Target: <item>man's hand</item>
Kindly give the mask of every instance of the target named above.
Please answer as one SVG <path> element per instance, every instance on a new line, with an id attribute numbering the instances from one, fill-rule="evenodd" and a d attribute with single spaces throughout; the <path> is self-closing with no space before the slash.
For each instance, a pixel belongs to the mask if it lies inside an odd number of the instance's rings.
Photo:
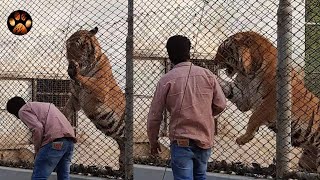
<path id="1" fill-rule="evenodd" d="M 34 160 L 35 160 L 38 153 L 38 151 L 35 151 L 34 156 Z"/>
<path id="2" fill-rule="evenodd" d="M 158 156 L 161 151 L 160 144 L 157 142 L 153 144 L 151 144 L 151 149 L 150 147 L 151 151 L 150 152 L 152 156 Z"/>
<path id="3" fill-rule="evenodd" d="M 215 126 L 214 131 L 214 135 L 218 135 L 218 119 L 216 118 L 214 118 L 214 128 Z"/>

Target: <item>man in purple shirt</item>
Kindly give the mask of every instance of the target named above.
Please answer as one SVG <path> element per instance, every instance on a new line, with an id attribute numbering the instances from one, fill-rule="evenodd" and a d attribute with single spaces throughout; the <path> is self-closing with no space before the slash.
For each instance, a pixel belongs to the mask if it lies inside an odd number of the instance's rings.
<path id="1" fill-rule="evenodd" d="M 163 118 L 163 112 L 166 108 L 170 113 L 169 136 L 171 143 L 170 149 L 171 153 L 171 162 L 174 178 L 176 180 L 205 180 L 206 176 L 207 162 L 211 153 L 211 147 L 213 146 L 215 125 L 213 117 L 222 112 L 226 106 L 226 98 L 215 76 L 210 70 L 196 66 L 190 62 L 190 51 L 191 43 L 189 39 L 183 36 L 177 35 L 169 38 L 166 46 L 170 61 L 175 65 L 172 70 L 163 76 L 158 83 L 156 89 L 151 105 L 148 116 L 147 125 L 147 131 L 151 148 L 151 154 L 156 155 L 161 151 L 158 140 L 160 125 Z"/>
<path id="2" fill-rule="evenodd" d="M 58 180 L 69 180 L 70 166 L 74 148 L 74 144 L 76 141 L 74 130 L 68 120 L 54 104 L 42 102 L 26 102 L 20 97 L 13 97 L 7 102 L 7 106 L 6 108 L 8 112 L 14 115 L 19 119 L 31 130 L 33 137 L 33 142 L 35 150 L 35 156 L 34 167 L 32 176 L 32 180 L 47 179 L 56 167 Z"/>

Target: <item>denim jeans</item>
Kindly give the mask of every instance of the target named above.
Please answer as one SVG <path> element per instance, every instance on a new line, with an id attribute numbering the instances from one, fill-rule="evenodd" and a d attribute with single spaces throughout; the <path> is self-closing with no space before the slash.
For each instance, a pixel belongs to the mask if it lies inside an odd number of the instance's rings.
<path id="1" fill-rule="evenodd" d="M 57 179 L 60 180 L 69 180 L 70 166 L 74 148 L 74 142 L 70 140 L 63 138 L 61 140 L 49 143 L 42 147 L 41 148 L 38 153 L 35 159 L 33 172 L 32 176 L 32 180 L 46 180 L 54 170 L 55 168 L 57 172 Z"/>
<path id="2" fill-rule="evenodd" d="M 200 148 L 192 141 L 190 141 L 190 143 L 188 147 L 182 147 L 178 146 L 177 142 L 173 142 L 171 145 L 171 163 L 174 179 L 175 180 L 206 180 L 206 178 L 207 162 L 209 158 L 211 153 L 211 149 L 204 149 Z"/>

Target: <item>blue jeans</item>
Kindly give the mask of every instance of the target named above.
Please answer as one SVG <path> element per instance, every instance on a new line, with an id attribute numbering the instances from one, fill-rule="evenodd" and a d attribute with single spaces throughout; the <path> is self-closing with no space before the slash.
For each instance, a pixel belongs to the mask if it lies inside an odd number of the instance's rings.
<path id="1" fill-rule="evenodd" d="M 206 180 L 206 178 L 207 162 L 209 158 L 211 153 L 211 149 L 204 149 L 200 148 L 192 141 L 190 141 L 190 143 L 188 147 L 184 147 L 178 146 L 177 142 L 176 141 L 171 144 L 171 163 L 174 179 L 175 180 Z"/>
<path id="2" fill-rule="evenodd" d="M 74 148 L 74 142 L 70 140 L 63 138 L 58 141 L 52 142 L 47 144 L 40 149 L 35 159 L 33 172 L 32 176 L 32 180 L 44 180 L 48 179 L 48 178 L 54 170 L 56 167 L 57 175 L 57 179 L 60 180 L 69 180 L 70 166 Z"/>

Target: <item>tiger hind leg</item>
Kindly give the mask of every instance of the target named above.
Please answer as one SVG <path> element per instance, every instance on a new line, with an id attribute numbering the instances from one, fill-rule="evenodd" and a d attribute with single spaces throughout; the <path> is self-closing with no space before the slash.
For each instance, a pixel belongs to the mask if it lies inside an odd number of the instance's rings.
<path id="1" fill-rule="evenodd" d="M 318 146 L 317 151 L 317 157 L 316 161 L 317 169 L 317 173 L 319 173 L 320 175 L 320 149 Z"/>
<path id="2" fill-rule="evenodd" d="M 315 160 L 316 158 L 317 160 L 317 153 L 318 151 L 316 147 L 312 146 L 307 146 L 309 147 L 304 148 L 302 153 L 299 159 L 298 166 L 299 164 L 299 169 L 303 171 L 312 172 L 316 172 L 317 170 L 317 164 Z"/>
<path id="3" fill-rule="evenodd" d="M 125 141 L 124 137 L 119 137 L 121 138 L 115 138 L 116 141 L 119 147 L 120 154 L 119 157 L 119 169 L 120 173 L 125 172 L 125 165 L 124 167 L 125 163 Z"/>

